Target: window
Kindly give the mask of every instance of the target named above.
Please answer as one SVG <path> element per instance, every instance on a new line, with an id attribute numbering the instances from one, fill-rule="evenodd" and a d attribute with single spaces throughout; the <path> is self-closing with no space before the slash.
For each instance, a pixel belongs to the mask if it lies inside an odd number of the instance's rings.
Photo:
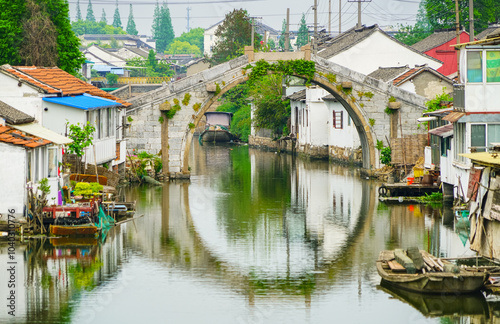
<path id="1" fill-rule="evenodd" d="M 450 137 L 444 137 L 442 138 L 441 139 L 441 156 L 446 157 L 448 156 L 448 150 L 451 150 L 451 144 Z"/>
<path id="2" fill-rule="evenodd" d="M 471 148 L 475 148 L 477 152 L 485 152 L 486 150 L 486 125 L 471 125 Z"/>
<path id="3" fill-rule="evenodd" d="M 343 129 L 343 111 L 333 111 L 333 128 L 338 129 Z"/>
<path id="4" fill-rule="evenodd" d="M 486 51 L 486 74 L 487 82 L 500 82 L 500 51 Z"/>
<path id="5" fill-rule="evenodd" d="M 52 147 L 48 148 L 48 177 L 57 177 L 58 175 L 58 168 L 57 151 L 57 147 Z"/>
<path id="6" fill-rule="evenodd" d="M 105 138 L 109 137 L 109 118 L 108 114 L 109 110 L 108 108 L 103 108 L 102 110 L 101 108 L 102 127 L 102 137 Z"/>
<path id="7" fill-rule="evenodd" d="M 109 131 L 109 135 L 110 137 L 115 136 L 115 118 L 114 114 L 115 110 L 114 108 L 108 108 L 108 121 L 109 125 L 108 127 Z"/>
<path id="8" fill-rule="evenodd" d="M 467 52 L 467 82 L 474 83 L 483 82 L 482 69 L 482 52 L 478 51 L 471 51 Z"/>
<path id="9" fill-rule="evenodd" d="M 465 158 L 459 155 L 460 154 L 466 153 L 465 146 L 466 124 L 464 123 L 455 123 L 454 126 L 454 136 L 453 141 L 454 139 L 455 153 L 454 160 L 460 162 L 466 162 Z"/>

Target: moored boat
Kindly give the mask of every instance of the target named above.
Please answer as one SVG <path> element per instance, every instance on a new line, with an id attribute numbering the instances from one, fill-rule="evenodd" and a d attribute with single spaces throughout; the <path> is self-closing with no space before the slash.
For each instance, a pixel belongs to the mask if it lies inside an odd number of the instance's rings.
<path id="1" fill-rule="evenodd" d="M 376 264 L 377 270 L 382 279 L 385 283 L 398 288 L 421 293 L 440 294 L 463 294 L 476 292 L 484 288 L 484 285 L 489 276 L 488 272 L 483 269 L 479 268 L 458 267 L 447 261 L 443 260 L 436 261 L 435 269 L 426 264 L 424 265 L 423 270 L 410 271 L 399 263 L 396 260 L 394 251 L 386 251 L 381 251 Z M 424 251 L 419 251 L 424 254 L 424 258 L 428 261 L 430 254 Z M 430 264 L 435 261 L 429 260 Z M 448 269 L 452 269 L 452 271 L 445 271 Z"/>
<path id="2" fill-rule="evenodd" d="M 206 127 L 204 131 L 200 134 L 200 141 L 207 142 L 228 142 L 234 139 L 234 135 L 230 133 L 230 127 L 231 119 L 233 114 L 228 112 L 205 112 L 206 122 Z"/>
<path id="3" fill-rule="evenodd" d="M 100 232 L 100 228 L 93 224 L 84 224 L 82 225 L 50 225 L 49 230 L 50 234 L 56 236 L 68 236 L 72 237 L 77 236 L 98 236 L 99 232 Z"/>

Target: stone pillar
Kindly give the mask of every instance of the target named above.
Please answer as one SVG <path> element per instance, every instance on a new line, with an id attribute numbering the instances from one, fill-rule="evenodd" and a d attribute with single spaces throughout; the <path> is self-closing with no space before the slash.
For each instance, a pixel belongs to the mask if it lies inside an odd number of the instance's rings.
<path id="1" fill-rule="evenodd" d="M 162 169 L 164 180 L 165 182 L 169 177 L 169 151 L 168 128 L 168 120 L 164 113 L 164 112 L 170 108 L 170 104 L 167 102 L 160 104 L 160 114 L 163 119 L 161 123 L 161 148 L 162 158 L 161 156 L 162 161 L 163 171 Z"/>
<path id="2" fill-rule="evenodd" d="M 244 49 L 244 54 L 248 56 L 248 59 L 249 63 L 250 63 L 254 61 L 254 50 L 253 46 L 245 46 Z"/>
<path id="3" fill-rule="evenodd" d="M 304 60 L 309 61 L 307 60 L 311 60 L 311 48 L 310 44 L 307 44 L 301 47 L 301 51 L 305 52 L 304 53 Z"/>

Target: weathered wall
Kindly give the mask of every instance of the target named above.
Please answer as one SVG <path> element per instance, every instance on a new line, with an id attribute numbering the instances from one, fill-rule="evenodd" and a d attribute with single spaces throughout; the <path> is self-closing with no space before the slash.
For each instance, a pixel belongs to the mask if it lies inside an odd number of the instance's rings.
<path id="1" fill-rule="evenodd" d="M 401 138 L 391 138 L 391 150 L 392 164 L 404 164 L 404 158 L 407 165 L 415 164 L 419 158 L 424 158 L 424 148 L 427 143 L 427 135 L 423 134 L 417 135 L 407 135 L 403 137 L 403 141 Z"/>
<path id="2" fill-rule="evenodd" d="M 119 98 L 125 100 L 129 99 L 133 97 L 138 96 L 157 89 L 166 85 L 158 84 L 143 84 L 139 85 L 125 85 L 116 90 L 115 90 L 109 93 Z"/>

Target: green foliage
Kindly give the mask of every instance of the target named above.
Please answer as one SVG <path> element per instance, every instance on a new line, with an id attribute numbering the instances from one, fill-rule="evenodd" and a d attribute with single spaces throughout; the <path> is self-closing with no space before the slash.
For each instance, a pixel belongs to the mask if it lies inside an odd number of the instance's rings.
<path id="1" fill-rule="evenodd" d="M 371 118 L 369 118 L 369 123 L 372 128 L 375 124 L 375 119 Z"/>
<path id="2" fill-rule="evenodd" d="M 176 39 L 174 39 L 174 41 L 170 44 L 168 50 L 164 53 L 173 55 L 178 54 L 192 54 L 196 56 L 201 56 L 201 52 L 200 48 L 195 45 L 191 45 L 190 43 L 184 41 L 180 41 Z"/>
<path id="3" fill-rule="evenodd" d="M 377 140 L 376 148 L 379 150 L 382 150 L 384 146 L 383 141 L 379 140 Z"/>
<path id="4" fill-rule="evenodd" d="M 74 154 L 81 158 L 84 154 L 84 149 L 92 144 L 93 138 L 93 134 L 95 131 L 95 127 L 88 122 L 85 126 L 80 126 L 80 123 L 74 124 L 69 124 L 69 121 L 67 124 L 69 131 L 68 137 L 74 141 L 71 143 L 67 144 L 67 148 L 69 153 Z"/>
<path id="5" fill-rule="evenodd" d="M 172 119 L 175 115 L 177 112 L 177 111 L 181 110 L 181 106 L 179 104 L 179 100 L 175 98 L 174 99 L 174 104 L 170 109 L 165 112 L 165 117 L 166 115 L 167 119 Z"/>
<path id="6" fill-rule="evenodd" d="M 364 96 L 365 96 L 370 99 L 375 95 L 371 92 L 364 92 Z"/>
<path id="7" fill-rule="evenodd" d="M 191 98 L 191 94 L 189 93 L 185 93 L 184 97 L 182 101 L 182 103 L 185 107 L 186 106 L 189 104 Z"/>
<path id="8" fill-rule="evenodd" d="M 118 75 L 113 73 L 107 73 L 106 75 L 106 79 L 108 84 L 116 84 L 118 80 Z"/>
<path id="9" fill-rule="evenodd" d="M 269 39 L 267 43 L 268 47 L 272 50 L 274 50 L 276 47 L 276 45 L 273 39 Z"/>
<path id="10" fill-rule="evenodd" d="M 133 120 L 134 119 L 130 116 L 127 116 L 127 120 L 128 122 L 132 122 Z"/>
<path id="11" fill-rule="evenodd" d="M 195 103 L 193 106 L 193 110 L 196 112 L 198 112 L 201 107 L 201 103 Z"/>
<path id="12" fill-rule="evenodd" d="M 193 123 L 189 123 L 188 125 L 189 129 L 194 129 L 195 128 L 195 124 Z"/>
<path id="13" fill-rule="evenodd" d="M 133 13 L 132 4 L 130 4 L 130 8 L 128 20 L 126 30 L 128 35 L 138 35 L 138 30 L 137 32 L 136 25 L 134 20 Z"/>
<path id="14" fill-rule="evenodd" d="M 164 2 L 160 9 L 158 2 L 157 2 L 153 18 L 152 31 L 153 37 L 156 41 L 156 51 L 163 54 L 173 41 L 175 37 L 170 14 L 170 11 L 166 2 Z"/>
<path id="15" fill-rule="evenodd" d="M 135 77 L 139 76 L 156 77 L 170 77 L 174 75 L 174 72 L 166 62 L 162 61 L 157 61 L 155 56 L 154 51 L 150 50 L 147 60 L 140 58 L 134 58 L 127 61 L 127 66 L 144 67 L 147 69 L 133 69 L 131 72 L 131 76 Z"/>
<path id="16" fill-rule="evenodd" d="M 160 124 L 161 122 L 161 125 L 164 121 L 164 117 L 162 116 L 160 116 L 158 120 Z"/>
<path id="17" fill-rule="evenodd" d="M 398 25 L 398 31 L 395 35 L 394 38 L 405 44 L 410 46 L 424 39 L 433 33 L 432 32 L 424 30 L 424 28 L 417 23 L 415 26 L 409 25 Z"/>
<path id="18" fill-rule="evenodd" d="M 390 96 L 388 100 L 390 102 L 396 102 L 396 98 L 392 96 Z"/>
<path id="19" fill-rule="evenodd" d="M 444 86 L 442 90 L 443 92 L 440 94 L 436 95 L 435 99 L 430 100 L 425 103 L 425 106 L 428 108 L 423 112 L 425 113 L 434 111 L 444 108 L 440 105 L 442 101 L 453 101 L 453 99 L 450 94 L 445 93 L 446 88 Z"/>
<path id="20" fill-rule="evenodd" d="M 257 79 L 252 83 L 250 83 L 250 94 L 254 99 L 255 108 L 254 121 L 256 127 L 270 129 L 277 135 L 281 134 L 283 129 L 286 125 L 291 113 L 291 110 L 288 99 L 283 100 L 283 89 L 282 82 L 284 77 L 280 74 L 271 74 L 269 75 L 265 75 Z"/>
<path id="21" fill-rule="evenodd" d="M 221 92 L 221 88 L 219 84 L 217 83 L 215 83 L 216 85 L 215 95 L 217 95 Z"/>
<path id="22" fill-rule="evenodd" d="M 80 20 L 82 20 L 82 17 L 80 7 L 79 0 L 77 0 L 76 7 L 76 12 L 77 10 L 76 17 L 77 21 Z"/>
<path id="23" fill-rule="evenodd" d="M 39 181 L 39 185 L 38 188 L 42 193 L 46 194 L 46 195 L 50 193 L 50 185 L 48 185 L 48 180 L 47 178 L 43 178 Z"/>
<path id="24" fill-rule="evenodd" d="M 302 18 L 301 18 L 299 30 L 298 30 L 296 43 L 297 49 L 299 49 L 303 46 L 309 43 L 309 31 L 306 22 L 305 18 L 305 14 L 302 14 Z"/>
<path id="25" fill-rule="evenodd" d="M 226 15 L 224 21 L 216 29 L 215 34 L 217 40 L 212 50 L 212 56 L 208 60 L 212 66 L 228 61 L 243 54 L 244 46 L 251 44 L 251 20 L 247 11 L 243 9 L 235 9 Z"/>
<path id="26" fill-rule="evenodd" d="M 388 107 L 387 106 L 384 110 L 384 111 L 387 115 L 391 115 L 395 113 L 396 111 L 396 109 L 392 109 Z"/>
<path id="27" fill-rule="evenodd" d="M 88 3 L 87 11 L 86 20 L 90 22 L 96 22 L 96 19 L 94 15 L 92 5 L 91 0 L 89 0 L 89 5 Z"/>
<path id="28" fill-rule="evenodd" d="M 245 67 L 245 70 L 252 69 L 251 73 L 249 75 L 249 82 L 251 86 L 254 83 L 259 79 L 268 74 L 268 71 L 273 73 L 282 75 L 282 77 L 295 75 L 296 76 L 301 76 L 306 77 L 306 84 L 308 84 L 313 78 L 316 71 L 315 62 L 300 59 L 298 60 L 284 61 L 280 60 L 277 62 L 271 64 L 264 60 L 260 60 L 254 64 L 256 66 L 249 65 Z"/>
<path id="29" fill-rule="evenodd" d="M 142 159 L 146 159 L 153 158 L 154 155 L 146 152 L 147 151 L 142 151 L 137 154 L 138 159 L 139 158 Z"/>
<path id="30" fill-rule="evenodd" d="M 380 162 L 385 165 L 390 166 L 391 160 L 391 148 L 389 147 L 385 147 L 380 150 Z"/>
<path id="31" fill-rule="evenodd" d="M 433 192 L 430 194 L 425 193 L 425 195 L 423 196 L 418 197 L 418 201 L 419 200 L 423 202 L 429 202 L 427 203 L 434 202 L 440 202 L 443 200 L 443 196 L 442 192 Z"/>
<path id="32" fill-rule="evenodd" d="M 184 32 L 178 37 L 174 38 L 174 42 L 177 41 L 182 42 L 186 42 L 193 46 L 196 46 L 199 50 L 200 53 L 203 53 L 204 49 L 204 29 L 200 27 L 196 28 L 192 28 L 188 33 Z"/>
<path id="33" fill-rule="evenodd" d="M 251 109 L 247 99 L 249 95 L 249 87 L 248 83 L 244 83 L 233 88 L 226 92 L 222 97 L 223 104 L 218 107 L 216 111 L 229 112 L 234 113 L 231 122 L 231 133 L 240 138 L 241 141 L 248 142 L 248 136 L 250 135 L 251 127 L 250 111 Z"/>
<path id="34" fill-rule="evenodd" d="M 103 190 L 103 186 L 96 182 L 86 183 L 88 182 L 77 182 L 75 186 L 73 194 L 76 196 L 91 196 Z"/>
<path id="35" fill-rule="evenodd" d="M 127 34 L 124 30 L 119 27 L 117 28 L 111 25 L 107 25 L 104 21 L 96 22 L 92 22 L 88 21 L 78 20 L 71 24 L 73 33 L 78 36 L 86 34 Z M 111 48 L 118 48 L 118 46 L 113 46 L 112 44 Z M 116 43 L 116 38 L 115 41 Z"/>
<path id="36" fill-rule="evenodd" d="M 118 4 L 118 0 L 116 2 L 116 7 L 114 13 L 112 26 L 116 28 L 124 29 L 123 28 L 121 20 L 121 17 L 119 11 Z"/>
<path id="37" fill-rule="evenodd" d="M 107 24 L 107 20 L 106 15 L 104 8 L 103 7 L 100 21 L 101 22 L 105 24 Z"/>
<path id="38" fill-rule="evenodd" d="M 362 91 L 357 91 L 357 94 L 360 99 L 362 99 L 363 95 L 364 97 L 364 92 Z"/>

